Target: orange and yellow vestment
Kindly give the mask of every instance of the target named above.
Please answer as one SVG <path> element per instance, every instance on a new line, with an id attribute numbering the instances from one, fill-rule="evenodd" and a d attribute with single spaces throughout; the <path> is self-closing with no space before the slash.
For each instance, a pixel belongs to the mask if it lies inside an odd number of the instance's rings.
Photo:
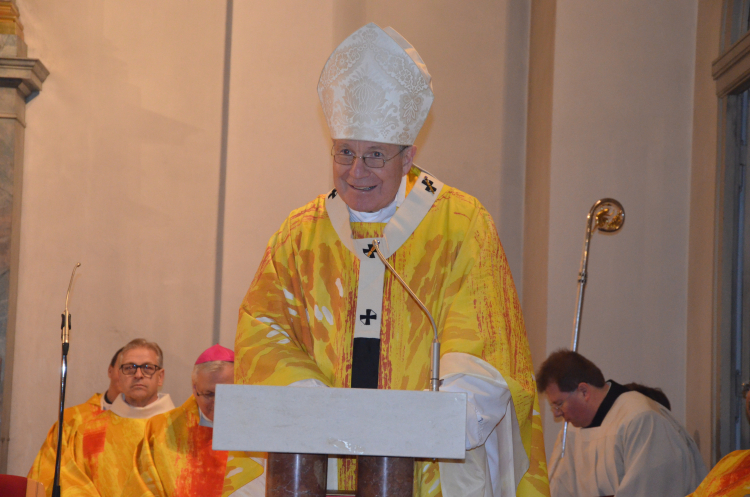
<path id="1" fill-rule="evenodd" d="M 58 438 L 57 421 L 49 431 L 44 443 L 40 449 L 28 474 L 27 478 L 43 483 L 47 496 L 51 497 L 54 478 Z M 70 436 L 80 424 L 85 422 L 101 412 L 102 394 L 96 393 L 84 403 L 64 409 L 62 444 L 61 455 L 68 445 Z"/>
<path id="2" fill-rule="evenodd" d="M 549 496 L 541 422 L 531 360 L 520 306 L 510 272 L 491 216 L 475 198 L 444 185 L 426 207 L 424 216 L 388 259 L 434 315 L 442 344 L 441 355 L 456 352 L 477 357 L 497 369 L 508 383 L 529 467 L 517 487 L 517 496 Z M 347 388 L 351 385 L 352 347 L 355 326 L 360 327 L 357 300 L 361 258 L 348 241 L 340 239 L 326 204 L 336 197 L 335 190 L 292 212 L 269 242 L 258 271 L 241 306 L 235 346 L 235 383 L 284 386 L 300 380 L 315 379 L 331 387 Z M 383 280 L 378 389 L 422 390 L 429 388 L 430 358 L 432 328 L 428 318 L 387 270 Z M 417 494 L 423 497 L 441 495 L 438 464 L 421 460 L 415 469 Z M 385 223 L 346 223 L 358 248 L 373 238 L 383 238 L 382 248 L 388 245 L 388 229 Z M 404 210 L 415 187 L 435 192 L 431 181 L 415 166 L 407 177 L 407 201 L 399 208 Z M 354 488 L 354 460 L 339 459 L 339 489 Z"/>
<path id="3" fill-rule="evenodd" d="M 693 493 L 687 497 L 743 497 L 750 494 L 750 450 L 739 450 L 730 453 L 720 460 L 708 474 L 703 481 Z"/>
<path id="4" fill-rule="evenodd" d="M 261 474 L 264 469 L 250 458 L 235 458 L 232 452 L 212 450 L 213 428 L 200 425 L 200 413 L 195 399 L 192 395 L 183 405 L 171 411 L 150 418 L 146 425 L 143 439 L 136 452 L 133 474 L 124 488 L 123 495 L 130 497 L 190 497 L 195 496 L 208 497 L 229 495 Z M 225 473 L 232 474 L 225 483 Z"/>
<path id="5" fill-rule="evenodd" d="M 113 403 L 111 409 L 100 413 L 78 426 L 70 438 L 70 442 L 62 459 L 60 481 L 62 494 L 66 497 L 121 497 L 125 484 L 133 470 L 133 461 L 135 452 L 144 435 L 144 430 L 148 418 L 172 410 L 174 406 L 168 394 L 159 394 L 158 399 L 145 407 L 132 407 L 125 402 L 122 395 L 118 396 Z"/>

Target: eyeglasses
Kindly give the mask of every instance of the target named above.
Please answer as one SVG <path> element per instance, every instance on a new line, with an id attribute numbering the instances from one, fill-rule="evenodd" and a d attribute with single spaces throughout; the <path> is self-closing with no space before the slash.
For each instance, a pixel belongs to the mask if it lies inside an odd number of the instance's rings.
<path id="1" fill-rule="evenodd" d="M 567 393 L 569 394 L 561 401 L 550 403 L 550 406 L 553 412 L 553 413 L 558 412 L 562 413 L 562 411 L 563 407 L 570 397 L 576 393 L 576 391 L 572 391 L 574 392 Z"/>
<path id="2" fill-rule="evenodd" d="M 137 370 L 140 368 L 143 376 L 147 378 L 151 378 L 156 372 L 162 368 L 156 365 L 147 363 L 142 365 L 134 364 L 124 364 L 120 366 L 120 370 L 124 375 L 131 376 L 135 375 Z"/>
<path id="3" fill-rule="evenodd" d="M 383 154 L 380 152 L 374 152 L 366 154 L 362 156 L 357 156 L 348 149 L 344 149 L 344 153 L 337 153 L 332 147 L 331 154 L 335 162 L 339 164 L 349 166 L 353 164 L 357 158 L 361 158 L 364 162 L 365 166 L 372 169 L 384 167 L 385 163 L 400 155 L 408 146 L 403 146 L 401 150 L 395 155 L 386 159 L 375 154 Z"/>

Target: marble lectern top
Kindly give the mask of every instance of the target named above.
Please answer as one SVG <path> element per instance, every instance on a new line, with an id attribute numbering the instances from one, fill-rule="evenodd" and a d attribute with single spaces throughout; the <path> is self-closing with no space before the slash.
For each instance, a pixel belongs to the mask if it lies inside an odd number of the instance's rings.
<path id="1" fill-rule="evenodd" d="M 267 452 L 357 455 L 459 459 L 465 458 L 466 393 L 329 388 L 282 387 L 217 384 L 214 420 L 213 449 L 218 450 L 233 450 Z"/>

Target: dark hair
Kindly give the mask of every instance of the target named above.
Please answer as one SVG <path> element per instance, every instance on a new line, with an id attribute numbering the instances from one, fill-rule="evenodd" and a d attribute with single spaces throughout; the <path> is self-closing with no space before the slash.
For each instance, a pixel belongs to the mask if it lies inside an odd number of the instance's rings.
<path id="1" fill-rule="evenodd" d="M 629 390 L 636 391 L 666 407 L 669 410 L 671 410 L 671 405 L 668 398 L 660 388 L 649 387 L 638 383 L 627 383 L 629 384 L 622 385 Z"/>
<path id="2" fill-rule="evenodd" d="M 604 387 L 605 379 L 600 369 L 592 362 L 576 352 L 565 349 L 561 349 L 552 353 L 542 364 L 536 376 L 537 388 L 540 393 L 546 391 L 550 384 L 555 383 L 561 392 L 573 392 L 581 382 L 600 388 Z"/>
<path id="3" fill-rule="evenodd" d="M 121 347 L 113 356 L 109 365 L 109 367 L 115 367 L 118 357 L 122 351 L 124 347 Z"/>

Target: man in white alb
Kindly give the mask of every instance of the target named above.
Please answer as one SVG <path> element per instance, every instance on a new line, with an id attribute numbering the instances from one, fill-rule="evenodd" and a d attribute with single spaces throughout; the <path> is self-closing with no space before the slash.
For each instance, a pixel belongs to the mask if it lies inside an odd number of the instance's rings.
<path id="1" fill-rule="evenodd" d="M 646 496 L 683 497 L 694 490 L 704 477 L 707 471 L 697 447 L 685 430 L 672 416 L 668 409 L 638 392 L 632 391 L 611 380 L 605 382 L 602 372 L 596 365 L 578 353 L 567 350 L 559 350 L 550 355 L 540 368 L 536 377 L 538 389 L 546 395 L 555 416 L 564 418 L 570 424 L 567 435 L 565 454 L 561 457 L 563 430 L 559 435 L 550 460 L 550 488 L 552 497 L 601 496 L 634 497 Z"/>

